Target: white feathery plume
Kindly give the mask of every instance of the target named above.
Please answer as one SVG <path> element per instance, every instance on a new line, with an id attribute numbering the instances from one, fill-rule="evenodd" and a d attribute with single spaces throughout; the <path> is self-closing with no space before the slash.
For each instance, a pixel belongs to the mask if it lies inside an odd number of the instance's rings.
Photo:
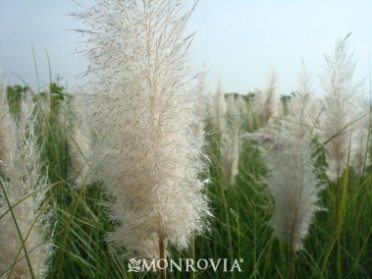
<path id="1" fill-rule="evenodd" d="M 216 102 L 215 106 L 216 112 L 216 127 L 219 135 L 220 141 L 221 143 L 226 140 L 224 135 L 226 135 L 226 129 L 227 123 L 226 119 L 227 107 L 224 90 L 221 81 L 219 80 L 217 85 L 216 98 Z"/>
<path id="2" fill-rule="evenodd" d="M 1 91 L 1 103 L 2 114 L 7 116 L 2 119 L 8 121 L 5 133 L 9 139 L 10 145 L 9 147 L 11 156 L 6 156 L 2 158 L 2 172 L 3 176 L 1 180 L 2 186 L 0 195 L 0 275 L 9 278 L 44 278 L 46 274 L 48 262 L 51 254 L 51 243 L 43 238 L 47 216 L 45 208 L 41 208 L 45 192 L 46 178 L 41 175 L 40 157 L 40 152 L 36 144 L 36 137 L 33 130 L 34 118 L 32 110 L 31 99 L 27 99 L 22 105 L 22 109 L 18 121 L 16 121 L 11 117 L 4 90 Z M 10 211 L 9 203 L 12 206 Z"/>
<path id="3" fill-rule="evenodd" d="M 315 213 L 321 208 L 318 206 L 319 198 L 319 191 L 323 188 L 318 186 L 314 165 L 313 150 L 311 141 L 313 128 L 311 124 L 311 118 L 308 110 L 310 102 L 309 87 L 304 91 L 304 80 L 301 80 L 298 90 L 299 93 L 291 100 L 291 114 L 286 117 L 288 121 L 284 120 L 280 125 L 271 124 L 267 127 L 246 137 L 260 141 L 264 160 L 271 170 L 271 174 L 267 179 L 267 183 L 274 201 L 275 207 L 272 221 L 272 225 L 278 238 L 285 240 L 290 246 L 292 257 L 302 247 L 302 243 L 307 235 Z"/>
<path id="4" fill-rule="evenodd" d="M 292 99 L 289 104 L 289 108 L 290 114 L 286 116 L 286 120 L 282 124 L 280 132 L 275 135 L 271 149 L 264 155 L 264 159 L 271 168 L 272 174 L 268 181 L 269 186 L 275 203 L 275 210 L 273 218 L 273 227 L 278 237 L 288 242 L 293 253 L 299 250 L 302 246 L 302 241 L 307 235 L 315 213 L 321 208 L 318 206 L 319 198 L 319 191 L 323 188 L 318 186 L 314 165 L 312 142 L 317 115 L 319 115 L 320 111 L 314 114 L 314 105 L 311 94 L 311 85 L 310 78 L 303 66 L 296 95 Z"/>
<path id="5" fill-rule="evenodd" d="M 201 121 L 198 117 L 198 90 L 197 81 L 191 73 L 188 63 L 188 49 L 192 38 L 183 36 L 184 29 L 193 8 L 187 12 L 182 13 L 183 1 L 177 0 L 144 1 L 132 0 L 127 1 L 112 0 L 108 1 L 96 1 L 96 5 L 87 8 L 77 15 L 91 28 L 82 32 L 88 35 L 86 54 L 90 62 L 88 73 L 95 79 L 91 81 L 93 92 L 97 93 L 89 97 L 88 121 L 97 137 L 97 143 L 91 153 L 89 160 L 92 169 L 93 179 L 103 181 L 114 198 L 112 217 L 121 225 L 109 237 L 127 250 L 126 256 L 141 259 L 163 258 L 161 243 L 168 242 L 179 248 L 183 248 L 187 246 L 194 231 L 199 232 L 205 228 L 204 218 L 209 214 L 206 201 L 202 193 L 203 183 L 199 178 L 200 172 L 206 170 L 201 158 L 202 141 L 199 132 L 194 133 Z"/>
<path id="6" fill-rule="evenodd" d="M 204 142 L 205 138 L 205 129 L 204 120 L 207 119 L 209 106 L 207 102 L 205 102 L 205 99 L 207 95 L 206 91 L 205 82 L 205 71 L 200 73 L 197 76 L 197 84 L 196 91 L 199 96 L 198 97 L 199 101 L 198 110 L 193 111 L 195 112 L 197 117 L 200 121 L 194 122 L 192 125 L 192 127 L 195 138 L 200 138 L 195 140 L 197 141 Z"/>
<path id="7" fill-rule="evenodd" d="M 222 161 L 222 166 L 225 173 L 228 179 L 229 185 L 236 185 L 236 177 L 239 172 L 240 141 L 241 123 L 241 119 L 239 110 L 234 96 L 231 95 L 227 97 L 226 105 L 227 103 L 227 113 L 226 118 L 227 122 L 225 131 L 224 133 L 225 139 L 222 143 L 221 147 Z"/>
<path id="8" fill-rule="evenodd" d="M 8 111 L 9 109 L 7 106 L 7 99 L 5 81 L 4 83 L 3 75 L 0 69 L 0 107 L 0 159 L 3 163 L 3 161 L 8 162 L 12 160 L 12 155 L 10 145 L 11 147 L 11 140 L 8 132 L 10 129 L 9 124 L 10 126 L 10 115 Z M 0 171 L 1 169 L 1 164 L 0 166 Z"/>
<path id="9" fill-rule="evenodd" d="M 355 122 L 361 117 L 357 102 L 358 88 L 353 79 L 356 63 L 352 53 L 350 53 L 350 48 L 349 41 L 350 33 L 345 38 L 337 41 L 333 56 L 326 56 L 326 62 L 323 80 L 325 93 L 324 102 L 324 111 L 321 115 L 321 120 L 320 125 L 322 132 L 321 137 L 325 145 L 326 153 L 328 164 L 328 175 L 331 180 L 335 182 L 341 175 L 343 171 L 348 164 L 351 147 L 350 145 Z"/>
<path id="10" fill-rule="evenodd" d="M 258 90 L 254 99 L 254 106 L 255 114 L 259 116 L 260 122 L 260 127 L 266 127 L 271 121 L 271 117 L 275 116 L 277 112 L 278 103 L 278 97 L 276 92 L 277 82 L 277 74 L 273 71 L 271 75 L 270 80 L 266 89 L 262 91 L 263 90 Z"/>
<path id="11" fill-rule="evenodd" d="M 285 118 L 289 121 L 285 124 L 285 128 L 290 129 L 292 134 L 300 138 L 302 138 L 310 129 L 312 132 L 312 136 L 316 135 L 318 129 L 319 119 L 323 108 L 322 107 L 313 96 L 311 85 L 311 78 L 307 72 L 304 63 L 299 77 L 299 81 L 296 93 L 291 99 L 288 104 L 289 114 Z"/>
<path id="12" fill-rule="evenodd" d="M 353 124 L 354 126 L 352 135 L 351 139 L 351 143 L 350 158 L 351 164 L 356 172 L 358 173 L 362 172 L 366 165 L 370 164 L 370 154 L 368 150 L 369 146 L 369 140 L 370 110 L 370 106 L 369 101 L 362 98 L 360 98 L 358 103 L 359 112 L 358 110 L 358 115 L 360 115 L 359 120 Z"/>
<path id="13" fill-rule="evenodd" d="M 290 245 L 291 250 L 295 252 L 301 248 L 303 239 L 306 237 L 315 212 L 319 210 L 317 204 L 319 199 L 318 194 L 320 189 L 317 185 L 316 177 L 314 171 L 310 138 L 308 134 L 300 138 L 281 132 L 273 138 L 273 144 L 269 151 L 264 154 L 264 159 L 271 169 L 272 172 L 270 177 L 267 181 L 275 204 L 275 209 L 273 217 L 273 227 L 278 238 L 285 240 Z"/>
<path id="14" fill-rule="evenodd" d="M 236 182 L 236 177 L 239 172 L 239 161 L 240 139 L 241 118 L 239 109 L 236 102 L 234 95 L 225 95 L 221 81 L 219 79 L 217 86 L 214 103 L 212 110 L 212 124 L 214 125 L 217 132 L 220 154 L 221 165 L 224 176 L 223 188 L 227 189 L 229 185 L 234 185 Z"/>

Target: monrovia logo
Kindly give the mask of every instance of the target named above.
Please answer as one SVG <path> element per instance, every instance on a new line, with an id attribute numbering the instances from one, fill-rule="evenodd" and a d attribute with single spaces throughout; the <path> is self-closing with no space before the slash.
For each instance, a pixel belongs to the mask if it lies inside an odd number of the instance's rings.
<path id="1" fill-rule="evenodd" d="M 215 259 L 211 258 L 205 259 L 198 259 L 196 262 L 194 259 L 186 258 L 182 258 L 177 261 L 170 259 L 168 260 L 164 259 L 156 260 L 154 259 L 150 261 L 146 260 L 131 258 L 128 264 L 128 272 L 156 271 L 162 269 L 166 269 L 171 272 L 175 271 L 188 272 L 194 272 L 206 269 L 211 269 L 214 271 L 221 270 L 224 272 L 243 272 L 240 264 L 244 262 L 244 259 L 234 259 L 232 263 L 226 258 L 221 258 Z"/>

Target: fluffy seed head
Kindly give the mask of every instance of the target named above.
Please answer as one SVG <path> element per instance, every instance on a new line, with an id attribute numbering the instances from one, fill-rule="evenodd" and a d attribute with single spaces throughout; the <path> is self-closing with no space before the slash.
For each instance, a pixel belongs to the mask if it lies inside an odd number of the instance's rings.
<path id="1" fill-rule="evenodd" d="M 305 80 L 301 78 L 302 80 L 296 94 L 289 103 L 289 113 L 280 125 L 271 124 L 267 127 L 247 137 L 260 141 L 263 154 L 263 159 L 272 172 L 266 181 L 274 201 L 275 207 L 272 219 L 272 225 L 278 238 L 285 240 L 290 246 L 292 251 L 296 252 L 302 247 L 302 243 L 307 235 L 315 213 L 320 209 L 318 205 L 320 188 L 318 185 L 314 167 L 314 161 L 312 145 L 312 138 L 314 129 L 312 119 L 309 113 L 312 109 L 311 103 L 310 89 L 307 77 Z"/>
<path id="2" fill-rule="evenodd" d="M 260 126 L 265 127 L 269 124 L 271 117 L 277 113 L 278 99 L 276 91 L 277 83 L 277 77 L 275 72 L 273 72 L 267 87 L 265 90 L 258 90 L 256 95 L 254 99 L 254 106 L 255 114 L 260 117 Z"/>
<path id="3" fill-rule="evenodd" d="M 319 210 L 317 204 L 319 199 L 318 194 L 319 190 L 314 172 L 312 156 L 312 151 L 310 147 L 310 141 L 303 142 L 286 137 L 279 136 L 275 140 L 275 144 L 272 150 L 264 156 L 265 160 L 271 168 L 272 172 L 271 176 L 268 180 L 268 184 L 275 203 L 275 209 L 273 219 L 273 227 L 278 237 L 288 242 L 293 250 L 296 251 L 301 248 L 302 242 L 307 234 L 315 212 Z"/>
<path id="4" fill-rule="evenodd" d="M 31 278 L 31 274 L 29 266 L 25 258 L 25 254 L 24 250 L 26 248 L 33 274 L 37 278 L 44 278 L 47 270 L 47 265 L 51 252 L 50 243 L 43 238 L 43 233 L 47 224 L 45 210 L 41 207 L 45 191 L 46 180 L 41 174 L 41 168 L 39 162 L 39 157 L 40 153 L 36 143 L 36 138 L 33 128 L 34 121 L 31 100 L 23 103 L 18 122 L 11 117 L 5 95 L 5 91 L 3 89 L 1 99 L 1 111 L 4 116 L 2 121 L 7 121 L 6 125 L 2 124 L 2 128 L 6 127 L 2 135 L 8 137 L 9 147 L 11 156 L 3 156 L 1 172 L 3 176 L 1 179 L 2 186 L 0 192 L 0 275 L 5 274 L 11 278 Z M 9 202 L 12 207 L 14 218 L 10 212 Z M 16 228 L 15 221 L 18 224 L 21 236 Z M 22 239 L 23 239 L 25 248 L 22 248 Z M 14 264 L 13 271 L 10 270 Z"/>
<path id="5" fill-rule="evenodd" d="M 325 144 L 327 159 L 329 167 L 329 176 L 331 180 L 336 181 L 348 164 L 351 151 L 354 148 L 351 146 L 354 130 L 357 125 L 355 125 L 362 117 L 358 101 L 359 94 L 357 85 L 354 81 L 354 76 L 356 61 L 350 51 L 349 36 L 337 41 L 333 56 L 326 56 L 326 62 L 324 75 L 323 79 L 325 92 L 324 105 L 324 112 L 321 116 L 321 137 Z"/>
<path id="6" fill-rule="evenodd" d="M 86 53 L 90 62 L 88 73 L 92 75 L 93 92 L 99 93 L 88 96 L 88 118 L 93 131 L 97 136 L 97 143 L 89 159 L 92 169 L 93 178 L 104 182 L 115 201 L 113 207 L 112 216 L 121 226 L 109 237 L 127 249 L 127 256 L 134 256 L 138 258 L 155 258 L 159 256 L 157 252 L 159 239 L 165 239 L 170 243 L 181 248 L 186 247 L 193 231 L 201 231 L 204 227 L 204 218 L 208 213 L 206 202 L 201 192 L 203 185 L 199 178 L 200 171 L 204 171 L 204 164 L 201 160 L 202 141 L 199 132 L 195 132 L 195 127 L 199 127 L 201 120 L 197 118 L 198 104 L 198 92 L 197 80 L 192 76 L 187 62 L 190 37 L 183 37 L 183 30 L 191 12 L 182 13 L 182 1 L 163 0 L 159 1 L 145 0 L 146 1 L 97 1 L 96 5 L 77 15 L 92 27 L 84 32 L 89 35 L 87 43 L 88 49 Z"/>

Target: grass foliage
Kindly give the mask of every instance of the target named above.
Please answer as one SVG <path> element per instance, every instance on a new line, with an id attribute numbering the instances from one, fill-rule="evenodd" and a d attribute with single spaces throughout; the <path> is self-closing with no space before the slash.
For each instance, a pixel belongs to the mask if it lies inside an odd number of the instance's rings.
<path id="1" fill-rule="evenodd" d="M 71 135 L 74 120 L 69 109 L 69 101 L 73 97 L 63 92 L 63 88 L 52 84 L 49 92 L 33 93 L 28 87 L 10 86 L 7 91 L 12 113 L 16 116 L 19 109 L 19 100 L 26 94 L 32 94 L 37 105 L 39 142 L 42 149 L 42 161 L 49 178 L 49 190 L 45 200 L 53 210 L 50 222 L 50 236 L 54 244 L 54 252 L 49 269 L 49 278 L 159 278 L 156 272 L 139 273 L 127 272 L 128 262 L 120 257 L 121 251 L 105 240 L 107 233 L 113 231 L 117 225 L 108 218 L 110 199 L 102 190 L 98 183 L 86 184 L 77 188 L 68 174 L 71 164 L 68 149 L 68 139 Z M 206 119 L 206 142 L 205 151 L 210 161 L 209 176 L 210 182 L 205 190 L 213 216 L 210 220 L 210 232 L 200 236 L 194 236 L 191 247 L 187 251 L 181 252 L 170 250 L 169 257 L 176 259 L 180 258 L 209 259 L 227 258 L 230 263 L 235 259 L 243 259 L 242 272 L 225 273 L 221 268 L 215 272 L 211 268 L 195 272 L 168 272 L 168 278 L 288 278 L 290 273 L 288 261 L 290 257 L 286 244 L 275 237 L 270 222 L 274 206 L 273 200 L 264 179 L 270 172 L 261 157 L 260 151 L 252 142 L 244 141 L 240 149 L 239 170 L 234 187 L 226 187 L 220 152 L 220 139 L 210 119 Z M 321 205 L 324 209 L 317 213 L 308 236 L 304 242 L 304 248 L 296 254 L 295 278 L 370 278 L 372 271 L 372 169 L 367 166 L 359 175 L 350 167 L 345 169 L 340 179 L 340 224 L 334 225 L 335 198 L 334 183 L 327 179 L 326 172 L 327 164 L 322 146 L 317 140 L 313 143 L 318 147 L 315 151 L 317 176 L 325 184 L 325 188 L 321 193 Z M 259 118 L 248 114 L 242 117 L 245 121 L 241 128 L 247 131 L 256 129 L 250 123 L 258 123 Z"/>

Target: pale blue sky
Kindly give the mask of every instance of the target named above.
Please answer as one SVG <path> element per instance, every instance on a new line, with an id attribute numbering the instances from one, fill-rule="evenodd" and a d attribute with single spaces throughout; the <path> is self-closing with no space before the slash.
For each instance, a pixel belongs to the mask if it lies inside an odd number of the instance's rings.
<path id="1" fill-rule="evenodd" d="M 372 0 L 200 0 L 188 26 L 188 32 L 197 31 L 192 48 L 192 62 L 196 69 L 202 70 L 204 61 L 208 72 L 207 85 L 214 92 L 218 77 L 221 81 L 225 91 L 244 93 L 265 86 L 273 67 L 278 75 L 280 92 L 287 94 L 295 88 L 303 59 L 309 71 L 313 76 L 314 89 L 320 92 L 319 79 L 324 63 L 324 54 L 332 52 L 336 40 L 353 31 L 351 40 L 355 55 L 359 60 L 357 72 L 358 80 L 368 75 L 368 57 L 372 49 Z M 37 84 L 32 52 L 32 43 L 35 49 L 41 86 L 47 84 L 49 80 L 48 66 L 45 50 L 49 53 L 53 79 L 59 74 L 62 78 L 62 85 L 68 84 L 68 89 L 74 90 L 76 83 L 76 75 L 84 70 L 84 59 L 78 54 L 74 54 L 76 48 L 82 48 L 80 35 L 70 30 L 79 27 L 79 22 L 67 15 L 75 10 L 75 4 L 68 0 L 0 0 L 0 64 L 7 73 L 9 82 L 22 83 L 16 75 L 23 79 L 35 89 Z"/>

